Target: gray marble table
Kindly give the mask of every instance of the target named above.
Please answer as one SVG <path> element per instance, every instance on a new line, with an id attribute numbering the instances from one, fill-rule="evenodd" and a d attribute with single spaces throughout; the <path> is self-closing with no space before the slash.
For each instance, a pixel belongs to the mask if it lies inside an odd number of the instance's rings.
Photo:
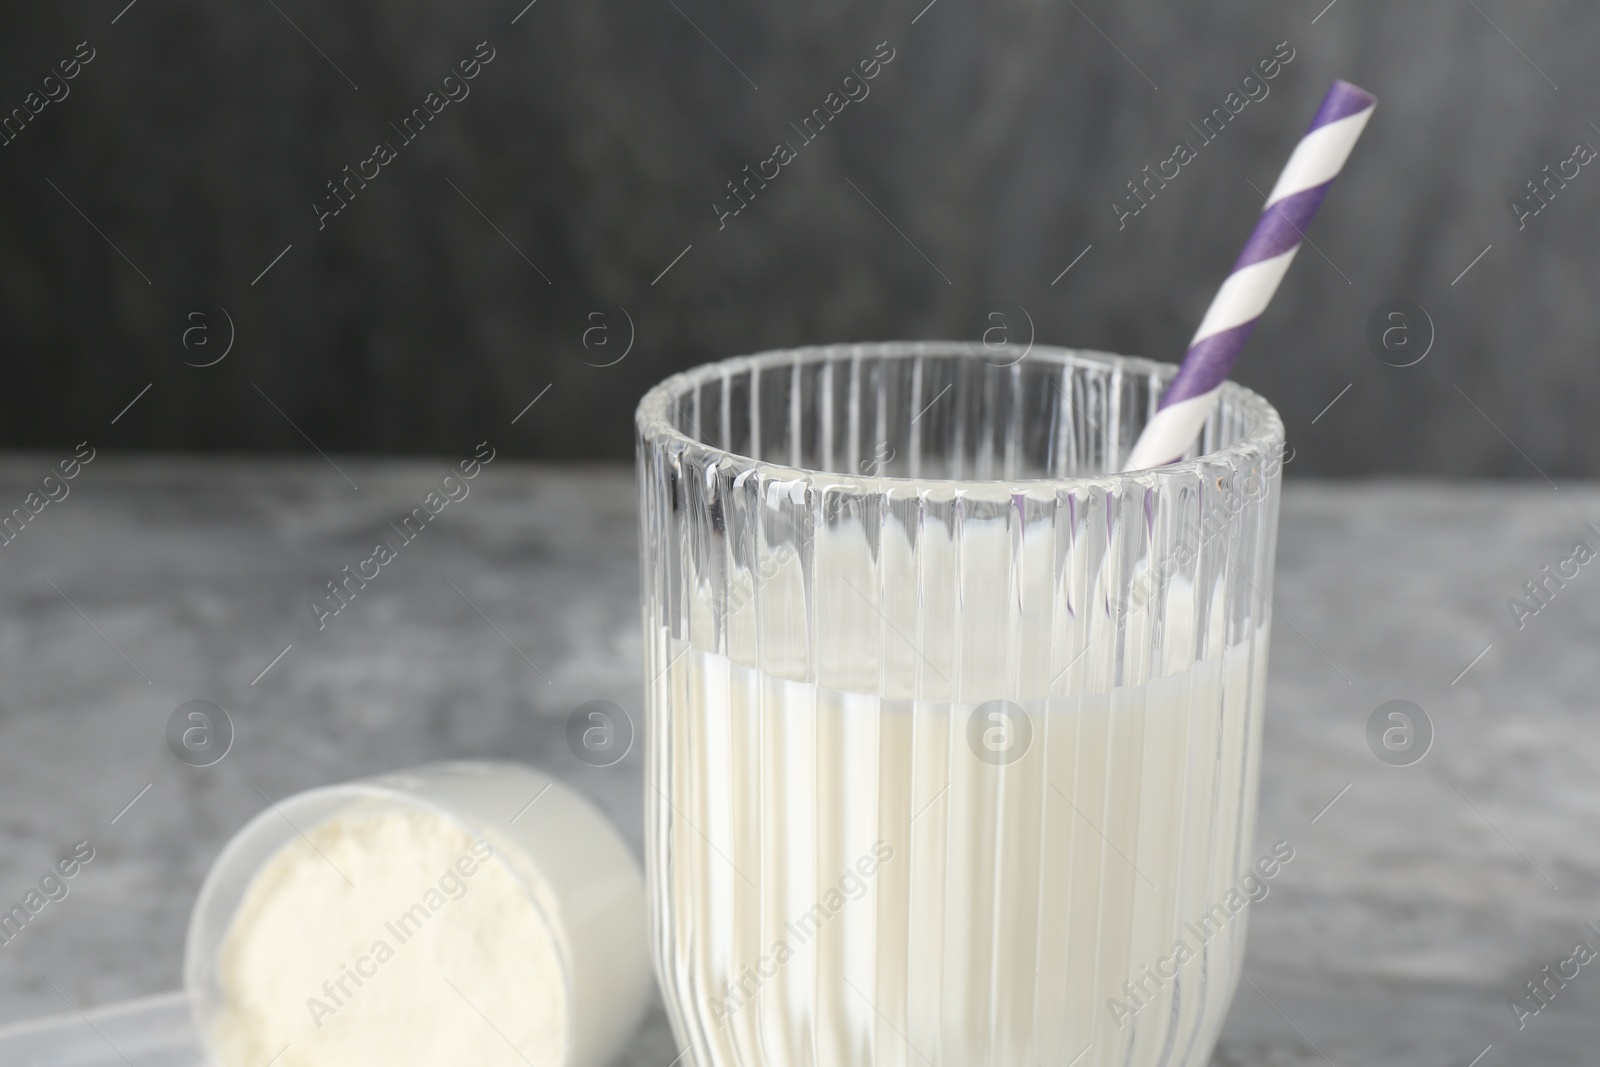
<path id="1" fill-rule="evenodd" d="M 532 467 L 497 461 L 320 633 L 305 601 L 344 565 L 365 557 L 387 522 L 415 506 L 448 468 L 446 461 L 282 460 L 125 460 L 100 455 L 0 553 L 0 901 L 19 897 L 72 841 L 91 840 L 97 853 L 62 899 L 0 951 L 0 1024 L 176 988 L 186 919 L 200 878 L 226 838 L 273 796 L 438 758 L 513 757 L 546 768 L 593 799 L 641 847 L 641 754 L 608 769 L 585 766 L 565 747 L 563 723 L 578 703 L 606 698 L 638 715 L 640 646 L 632 470 L 616 466 Z M 1279 612 L 1269 684 L 1260 841 L 1291 840 L 1297 852 L 1254 913 L 1246 973 L 1215 1062 L 1232 1067 L 1315 1064 L 1450 1067 L 1594 1063 L 1600 1050 L 1600 976 L 1587 967 L 1520 1031 L 1506 1002 L 1529 979 L 1569 955 L 1585 921 L 1600 920 L 1600 733 L 1593 648 L 1600 633 L 1600 566 L 1584 567 L 1519 628 L 1506 603 L 1547 565 L 1566 558 L 1600 512 L 1600 490 L 1539 484 L 1292 484 L 1285 493 L 1275 603 Z M 167 751 L 164 728 L 173 709 L 192 698 L 219 702 L 236 723 L 233 750 L 213 768 L 186 767 Z M 1368 749 L 1366 723 L 1377 705 L 1400 697 L 1421 706 L 1436 730 L 1431 752 L 1412 767 L 1387 766 Z M 0 458 L 0 513 L 20 504 L 60 455 Z M 659 1010 L 638 1034 L 628 1065 L 666 1067 L 677 1052 Z"/>

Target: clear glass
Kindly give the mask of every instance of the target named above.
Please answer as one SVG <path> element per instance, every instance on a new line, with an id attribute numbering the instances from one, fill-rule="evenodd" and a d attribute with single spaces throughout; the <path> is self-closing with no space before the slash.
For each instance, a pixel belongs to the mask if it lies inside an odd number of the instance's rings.
<path id="1" fill-rule="evenodd" d="M 1247 908 L 1273 858 L 1251 856 L 1283 431 L 1274 409 L 1245 388 L 1226 384 L 1193 456 L 1158 469 L 1115 475 L 1174 368 L 1145 360 L 1036 346 L 1018 360 L 966 343 L 886 343 L 799 349 L 728 360 L 667 379 L 638 408 L 647 702 L 646 850 L 654 959 L 679 1045 L 697 1067 L 1043 1067 L 1161 1067 L 1206 1064 L 1238 979 Z"/>

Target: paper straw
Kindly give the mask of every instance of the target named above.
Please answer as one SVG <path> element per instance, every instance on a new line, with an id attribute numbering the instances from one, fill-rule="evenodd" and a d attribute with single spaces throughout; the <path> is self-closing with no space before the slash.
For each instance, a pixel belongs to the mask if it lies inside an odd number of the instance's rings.
<path id="1" fill-rule="evenodd" d="M 1190 447 L 1212 409 L 1221 386 L 1300 247 L 1303 235 L 1375 108 L 1376 97 L 1345 81 L 1335 81 L 1281 174 L 1246 245 L 1206 313 L 1177 372 L 1127 460 L 1124 470 L 1142 469 L 1177 461 Z"/>

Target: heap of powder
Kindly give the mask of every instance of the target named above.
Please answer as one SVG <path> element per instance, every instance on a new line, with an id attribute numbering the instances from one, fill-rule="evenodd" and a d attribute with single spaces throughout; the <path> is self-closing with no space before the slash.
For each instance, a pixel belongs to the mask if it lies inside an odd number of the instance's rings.
<path id="1" fill-rule="evenodd" d="M 563 1062 L 567 1048 L 567 993 L 555 939 L 526 894 L 489 845 L 449 821 L 420 811 L 393 810 L 337 817 L 290 841 L 261 868 L 246 891 L 220 950 L 219 977 L 225 1002 L 213 1030 L 213 1047 L 225 1067 L 434 1067 L 439 1064 L 471 1064 L 475 1067 L 553 1067 Z"/>

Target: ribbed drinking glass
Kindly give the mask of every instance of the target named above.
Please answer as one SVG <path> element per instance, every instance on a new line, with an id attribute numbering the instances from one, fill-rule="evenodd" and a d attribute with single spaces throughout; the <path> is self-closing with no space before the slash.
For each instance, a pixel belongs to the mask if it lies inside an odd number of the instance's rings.
<path id="1" fill-rule="evenodd" d="M 1174 368 L 1145 360 L 1039 346 L 1008 358 L 968 343 L 883 343 L 800 349 L 727 360 L 667 379 L 638 408 L 647 706 L 646 862 L 655 964 L 685 1061 L 703 1067 L 1201 1067 L 1208 1059 L 1239 976 L 1248 899 L 1274 859 L 1252 856 L 1283 430 L 1276 412 L 1253 392 L 1228 383 L 1190 458 L 1158 469 L 1116 474 Z"/>

